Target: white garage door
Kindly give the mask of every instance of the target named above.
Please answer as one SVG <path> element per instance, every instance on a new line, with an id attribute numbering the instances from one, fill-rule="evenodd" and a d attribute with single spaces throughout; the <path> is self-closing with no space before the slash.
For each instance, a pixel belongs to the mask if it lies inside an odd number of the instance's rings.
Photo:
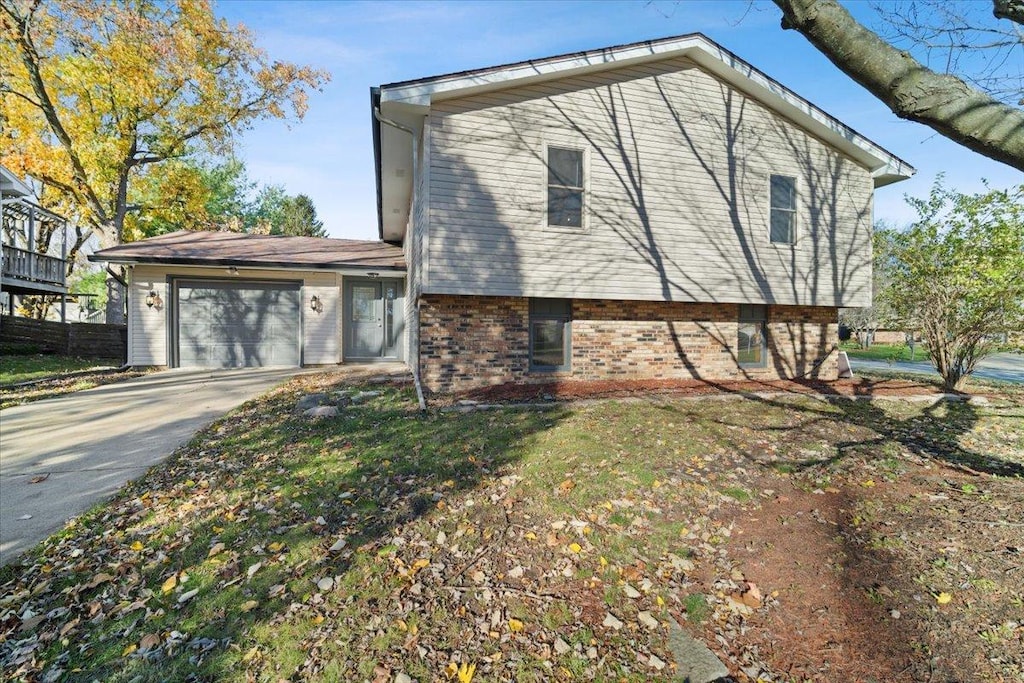
<path id="1" fill-rule="evenodd" d="M 298 366 L 301 362 L 300 284 L 238 281 L 194 281 L 182 280 L 176 282 L 176 336 L 178 366 L 183 367 L 231 367 Z"/>

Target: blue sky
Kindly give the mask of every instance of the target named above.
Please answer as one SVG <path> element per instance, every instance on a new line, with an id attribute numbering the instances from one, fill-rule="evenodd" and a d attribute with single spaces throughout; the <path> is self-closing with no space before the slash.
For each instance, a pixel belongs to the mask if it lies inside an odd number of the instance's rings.
<path id="1" fill-rule="evenodd" d="M 947 185 L 963 191 L 981 191 L 983 177 L 994 187 L 1004 187 L 1024 181 L 1020 172 L 959 147 L 922 125 L 900 120 L 870 94 L 839 71 L 797 33 L 779 28 L 779 11 L 765 0 L 750 6 L 745 0 L 625 2 L 285 2 L 230 0 L 217 4 L 217 13 L 232 22 L 244 22 L 271 57 L 327 69 L 333 76 L 322 93 L 312 93 L 306 118 L 290 127 L 279 121 L 262 122 L 244 135 L 238 150 L 255 182 L 283 184 L 291 194 L 309 194 L 331 236 L 360 239 L 377 238 L 369 92 L 373 85 L 685 33 L 701 32 L 915 166 L 917 177 L 876 191 L 875 217 L 903 225 L 914 217 L 902 197 L 926 195 L 938 172 L 945 172 Z M 849 4 L 857 15 L 869 10 L 867 3 Z"/>

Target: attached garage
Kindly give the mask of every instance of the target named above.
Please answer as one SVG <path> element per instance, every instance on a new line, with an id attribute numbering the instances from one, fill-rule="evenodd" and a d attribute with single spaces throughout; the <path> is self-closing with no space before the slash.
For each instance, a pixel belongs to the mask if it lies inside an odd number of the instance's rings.
<path id="1" fill-rule="evenodd" d="M 172 300 L 177 304 L 173 314 L 173 340 L 175 360 L 172 364 L 181 367 L 242 367 L 297 366 L 302 364 L 301 334 L 301 283 L 199 280 L 180 280 L 174 279 Z"/>
<path id="2" fill-rule="evenodd" d="M 89 259 L 124 266 L 128 281 L 128 363 L 132 365 L 195 368 L 225 368 L 333 365 L 346 361 L 404 360 L 408 340 L 404 322 L 406 281 L 403 249 L 383 242 L 306 237 L 182 231 L 98 251 Z"/>

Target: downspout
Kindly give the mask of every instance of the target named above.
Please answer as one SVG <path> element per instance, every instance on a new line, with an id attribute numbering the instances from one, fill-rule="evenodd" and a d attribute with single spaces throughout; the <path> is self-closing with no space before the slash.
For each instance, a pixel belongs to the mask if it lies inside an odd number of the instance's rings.
<path id="1" fill-rule="evenodd" d="M 420 410 L 425 411 L 427 407 L 422 387 L 420 372 L 420 325 L 418 292 L 415 292 L 417 299 L 413 303 L 413 327 L 415 334 L 414 352 L 415 356 L 412 366 L 414 383 Z M 407 133 L 412 137 L 412 167 L 413 196 L 415 197 L 419 168 L 419 137 L 414 129 L 406 126 L 383 116 L 380 111 L 379 107 L 374 107 L 373 114 L 376 121 Z"/>

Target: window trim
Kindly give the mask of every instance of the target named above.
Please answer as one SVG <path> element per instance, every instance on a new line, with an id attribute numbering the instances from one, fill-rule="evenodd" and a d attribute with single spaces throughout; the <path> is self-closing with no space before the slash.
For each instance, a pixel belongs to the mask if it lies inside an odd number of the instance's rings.
<path id="1" fill-rule="evenodd" d="M 583 233 L 589 231 L 590 175 L 590 151 L 587 145 L 575 142 L 568 143 L 545 140 L 542 144 L 541 157 L 542 165 L 542 204 L 543 208 L 542 223 L 542 228 L 551 231 L 574 233 Z M 551 186 L 548 182 L 549 166 L 549 148 L 577 151 L 582 153 L 583 192 L 581 212 L 581 223 L 579 227 L 555 225 L 550 224 L 549 219 L 548 193 Z"/>
<path id="2" fill-rule="evenodd" d="M 769 209 L 767 225 L 767 235 L 769 244 L 783 246 L 794 246 L 798 243 L 799 237 L 799 229 L 800 225 L 799 216 L 800 185 L 798 176 L 794 175 L 787 175 L 784 173 L 769 173 L 767 188 L 768 204 Z M 790 212 L 793 217 L 791 241 L 787 242 L 775 241 L 772 238 L 772 213 L 777 209 L 772 203 L 772 193 L 771 188 L 773 177 L 789 178 L 793 181 L 794 199 L 794 209 L 777 208 L 780 211 Z"/>
<path id="3" fill-rule="evenodd" d="M 737 314 L 736 359 L 739 367 L 745 369 L 759 369 L 767 367 L 768 351 L 768 328 L 769 308 L 768 304 L 740 304 Z M 739 344 L 739 327 L 745 324 L 759 324 L 761 333 L 761 359 L 758 363 L 740 361 L 739 358 L 741 350 Z M 759 317 L 744 316 L 744 306 L 758 306 L 763 314 Z"/>
<path id="4" fill-rule="evenodd" d="M 528 329 L 528 360 L 530 372 L 543 372 L 547 373 L 566 372 L 571 371 L 572 346 L 571 342 L 572 336 L 572 299 L 555 298 L 566 303 L 567 312 L 563 314 L 539 313 L 535 311 L 535 302 L 538 298 L 529 298 Z M 563 322 L 563 363 L 559 365 L 539 365 L 534 362 L 534 321 L 550 321 Z"/>

